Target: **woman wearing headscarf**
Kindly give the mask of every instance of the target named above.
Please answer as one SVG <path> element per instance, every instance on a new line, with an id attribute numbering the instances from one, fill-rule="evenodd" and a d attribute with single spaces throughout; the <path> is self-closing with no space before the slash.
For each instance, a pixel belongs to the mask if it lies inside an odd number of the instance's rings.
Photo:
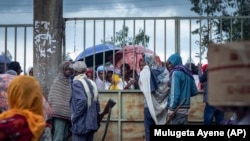
<path id="1" fill-rule="evenodd" d="M 97 69 L 96 73 L 96 77 L 95 82 L 97 86 L 98 91 L 99 90 L 105 90 L 105 81 L 106 71 L 104 67 L 105 66 L 99 66 Z"/>
<path id="2" fill-rule="evenodd" d="M 167 84 L 169 79 L 168 78 L 168 72 L 166 68 L 158 65 L 156 61 L 154 56 L 150 54 L 145 54 L 141 60 L 139 61 L 139 65 L 142 70 L 141 70 L 139 78 L 139 85 L 140 89 L 143 93 L 145 98 L 144 103 L 144 125 L 145 129 L 146 141 L 150 141 L 150 126 L 153 125 L 163 125 L 166 123 L 167 115 L 167 101 L 168 91 L 169 89 Z M 153 78 L 155 81 L 156 79 L 155 84 L 157 87 L 154 87 L 154 91 L 152 85 Z"/>
<path id="3" fill-rule="evenodd" d="M 53 129 L 54 127 L 53 136 L 53 140 L 58 141 L 65 141 L 69 135 L 70 119 L 71 112 L 70 111 L 69 103 L 71 95 L 71 86 L 70 75 L 71 71 L 70 66 L 71 62 L 67 61 L 63 61 L 59 66 L 59 70 L 57 75 L 52 84 L 49 92 L 48 99 L 53 111 L 52 117 Z"/>
<path id="4" fill-rule="evenodd" d="M 42 92 L 39 83 L 35 78 L 27 76 L 16 76 L 10 83 L 8 87 L 8 99 L 9 109 L 1 114 L 0 115 L 0 140 L 2 141 L 6 140 L 25 141 L 40 141 L 38 140 L 50 141 L 51 139 L 50 129 L 46 127 L 46 123 L 43 115 L 42 96 Z"/>
<path id="5" fill-rule="evenodd" d="M 28 77 L 29 76 L 33 76 L 33 66 L 29 66 L 31 67 L 28 67 L 27 72 Z"/>
<path id="6" fill-rule="evenodd" d="M 71 127 L 73 141 L 93 141 L 94 133 L 98 130 L 99 126 L 98 119 L 97 121 L 98 114 L 100 111 L 100 105 L 98 99 L 98 91 L 95 82 L 90 79 L 88 79 L 85 73 L 87 67 L 84 61 L 78 61 L 73 64 L 73 68 L 74 78 L 72 85 L 72 93 L 70 103 L 71 112 L 72 112 L 71 118 L 72 128 Z"/>
<path id="7" fill-rule="evenodd" d="M 119 75 L 120 74 L 114 73 L 113 73 L 111 77 L 112 81 L 111 79 L 111 83 L 108 89 L 111 90 L 123 90 L 123 84 L 122 80 Z"/>
<path id="8" fill-rule="evenodd" d="M 187 124 L 188 122 L 188 114 L 190 107 L 191 97 L 197 95 L 198 93 L 197 87 L 195 81 L 191 72 L 186 66 L 182 64 L 182 60 L 181 56 L 177 53 L 174 53 L 168 58 L 167 63 L 167 67 L 170 72 L 169 76 L 170 80 L 170 93 L 168 99 L 168 113 L 170 118 L 169 123 L 170 124 L 178 125 L 182 124 Z M 178 106 L 179 107 L 181 107 L 175 112 L 174 112 Z"/>

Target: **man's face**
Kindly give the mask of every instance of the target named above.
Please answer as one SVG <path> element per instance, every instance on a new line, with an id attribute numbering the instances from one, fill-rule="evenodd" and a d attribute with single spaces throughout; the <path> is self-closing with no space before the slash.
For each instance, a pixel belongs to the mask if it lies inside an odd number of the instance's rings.
<path id="1" fill-rule="evenodd" d="M 145 61 L 141 60 L 140 59 L 139 64 L 140 69 L 141 71 L 146 64 Z"/>
<path id="2" fill-rule="evenodd" d="M 93 73 L 86 73 L 87 78 L 91 79 L 92 81 L 93 79 Z"/>
<path id="3" fill-rule="evenodd" d="M 99 70 L 98 75 L 101 80 L 104 80 L 105 74 L 105 72 L 104 71 L 100 71 Z"/>
<path id="4" fill-rule="evenodd" d="M 69 77 L 71 73 L 71 70 L 68 65 L 66 68 L 65 66 L 64 75 L 65 77 Z"/>
<path id="5" fill-rule="evenodd" d="M 171 62 L 167 61 L 166 65 L 167 69 L 169 72 L 173 69 L 173 64 L 172 66 Z"/>
<path id="6" fill-rule="evenodd" d="M 120 70 L 121 76 L 126 76 L 128 73 L 129 71 L 125 66 L 123 70 L 123 67 L 120 67 Z M 123 73 L 124 73 L 124 74 L 123 75 Z"/>
<path id="7" fill-rule="evenodd" d="M 112 77 L 113 73 L 112 71 L 108 71 L 107 74 L 107 78 L 106 76 L 107 81 L 111 82 L 112 81 Z"/>

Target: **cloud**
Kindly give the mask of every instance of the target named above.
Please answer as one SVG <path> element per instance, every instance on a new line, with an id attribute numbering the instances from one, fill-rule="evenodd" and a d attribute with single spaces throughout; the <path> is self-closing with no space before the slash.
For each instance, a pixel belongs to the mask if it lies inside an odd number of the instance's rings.
<path id="1" fill-rule="evenodd" d="M 84 17 L 154 17 L 165 17 L 188 16 L 194 15 L 190 10 L 190 2 L 186 0 L 179 0 L 177 1 L 169 0 L 97 0 L 85 1 L 79 0 L 63 0 L 63 17 L 67 18 Z M 0 15 L 1 17 L 0 24 L 33 24 L 33 1 L 27 0 L 9 0 L 7 1 L 0 1 Z M 147 23 L 146 34 L 150 36 L 150 48 L 154 50 L 154 44 L 156 44 L 156 53 L 160 56 L 163 61 L 166 60 L 169 55 L 174 52 L 175 44 L 175 33 L 174 22 L 168 21 L 167 24 L 167 34 L 166 45 L 167 49 L 164 56 L 164 35 L 162 31 L 164 30 L 164 24 L 162 23 L 157 24 L 157 36 L 154 40 L 153 24 L 152 21 Z M 83 50 L 84 42 L 82 32 L 83 34 L 83 23 L 77 20 L 76 26 L 74 21 L 67 22 L 66 41 L 67 52 L 72 52 L 71 56 L 74 57 Z M 102 22 L 97 22 L 96 38 L 94 42 L 92 38 L 93 36 L 91 22 L 88 22 L 89 26 L 87 28 L 86 47 L 93 45 L 93 42 L 98 43 L 104 38 L 103 33 Z M 182 46 L 189 45 L 189 25 L 185 23 L 181 30 L 181 45 L 183 58 L 188 58 L 188 48 Z M 113 30 L 112 21 L 106 25 L 107 28 L 105 38 L 109 38 L 113 36 Z M 115 31 L 119 31 L 121 29 L 123 21 L 116 23 Z M 32 50 L 32 36 L 26 42 L 30 42 L 27 46 L 28 50 Z M 133 26 L 131 22 L 127 21 L 126 24 L 128 25 L 132 36 Z M 136 23 L 136 28 L 135 32 L 138 32 L 138 28 L 142 28 L 142 22 Z M 33 59 L 27 59 L 28 63 L 25 65 L 30 66 Z M 32 56 L 33 51 L 28 51 L 27 56 Z M 0 38 L 0 45 L 4 44 L 2 36 Z M 18 45 L 23 45 L 23 41 L 18 41 Z M 18 60 L 24 60 L 23 57 L 18 56 Z M 195 42 L 193 38 L 191 42 Z M 7 44 L 11 46 L 11 43 Z"/>

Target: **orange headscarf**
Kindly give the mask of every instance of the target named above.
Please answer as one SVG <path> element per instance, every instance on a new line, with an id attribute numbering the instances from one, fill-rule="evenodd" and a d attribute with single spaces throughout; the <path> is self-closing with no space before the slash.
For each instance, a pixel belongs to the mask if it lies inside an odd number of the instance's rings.
<path id="1" fill-rule="evenodd" d="M 9 109 L 5 112 L 3 112 L 0 116 L 0 120 L 4 119 L 9 118 L 17 114 L 21 115 L 25 117 L 28 123 L 30 131 L 32 132 L 33 136 L 32 140 L 35 141 L 39 140 L 45 128 L 46 124 L 43 114 L 43 105 L 42 92 L 40 86 L 38 82 L 34 77 L 21 75 L 14 78 L 9 85 L 7 93 L 8 93 L 8 99 Z"/>

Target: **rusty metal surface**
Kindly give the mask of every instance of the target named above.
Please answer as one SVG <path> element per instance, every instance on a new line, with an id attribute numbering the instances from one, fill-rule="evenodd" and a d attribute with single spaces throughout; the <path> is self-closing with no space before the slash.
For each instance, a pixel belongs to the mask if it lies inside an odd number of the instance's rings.
<path id="1" fill-rule="evenodd" d="M 111 98 L 117 102 L 116 106 L 112 110 L 110 121 L 106 136 L 105 141 L 144 141 L 144 98 L 143 94 L 139 91 L 130 91 L 132 92 L 124 91 L 115 91 L 111 92 L 105 91 L 100 93 L 99 98 L 101 106 L 101 110 L 103 110 L 108 99 Z M 203 94 L 201 91 L 198 95 L 191 98 L 191 106 L 188 119 L 192 124 L 201 124 L 203 121 L 203 111 L 204 109 Z M 101 126 L 95 135 L 94 141 L 98 141 L 102 140 L 103 135 L 104 131 L 106 125 L 107 115 L 106 115 L 101 123 Z"/>
<path id="2" fill-rule="evenodd" d="M 203 101 L 203 93 L 199 93 L 199 94 L 193 97 L 191 97 L 191 103 L 188 117 L 188 121 L 191 122 L 203 122 L 203 114 L 205 103 Z"/>

